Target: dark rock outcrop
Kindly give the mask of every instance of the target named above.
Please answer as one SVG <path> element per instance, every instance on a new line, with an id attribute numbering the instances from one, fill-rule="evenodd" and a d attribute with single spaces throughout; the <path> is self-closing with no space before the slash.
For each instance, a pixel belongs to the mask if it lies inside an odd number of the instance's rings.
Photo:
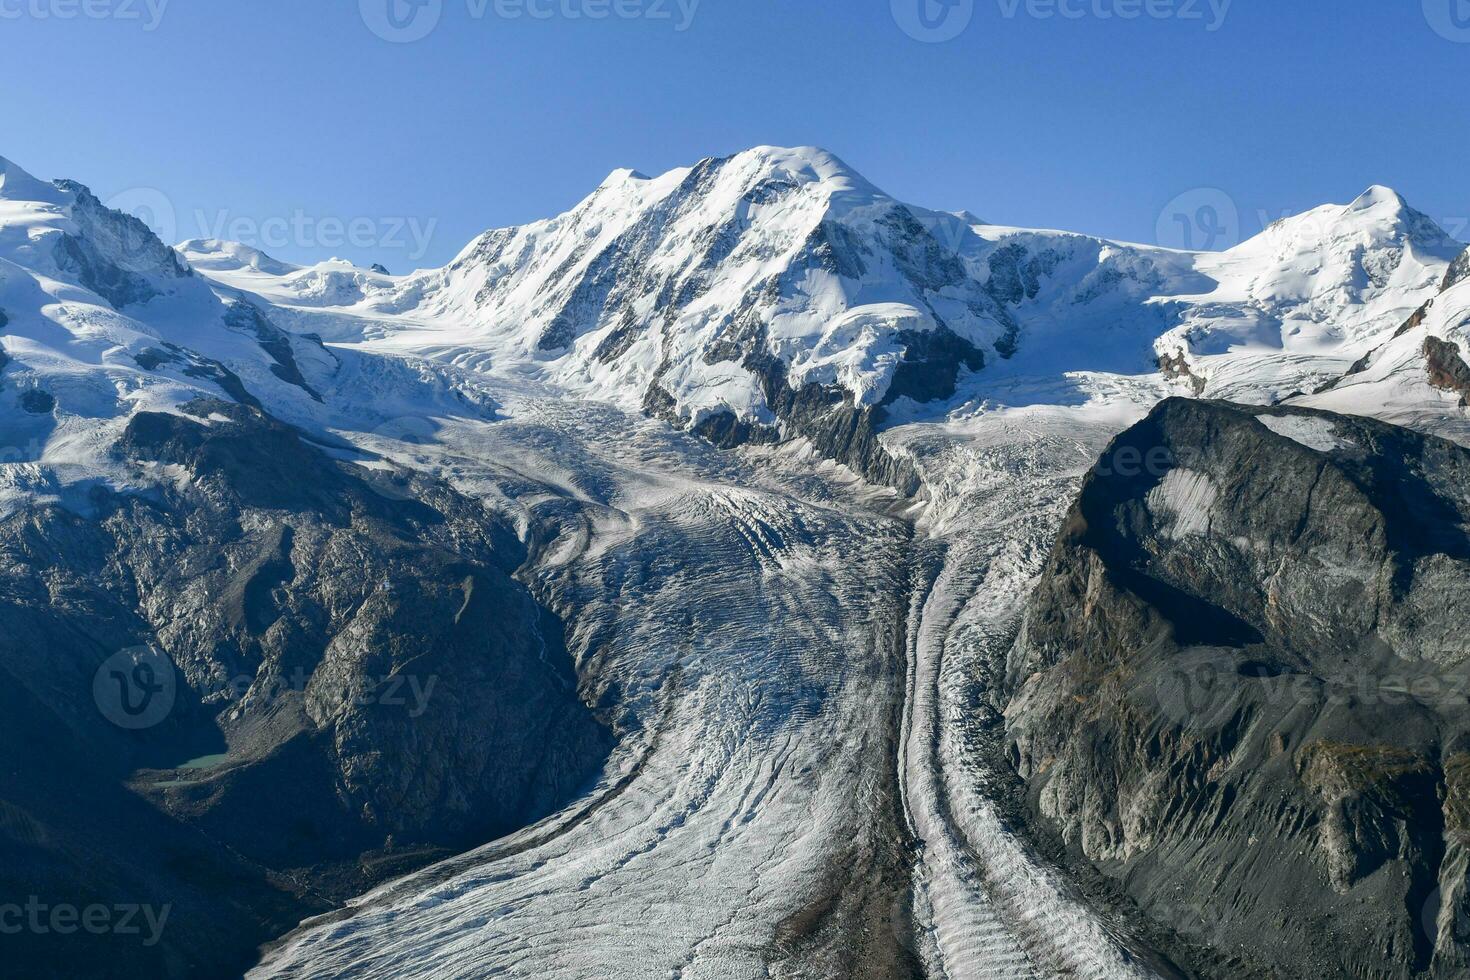
<path id="1" fill-rule="evenodd" d="M 233 329 L 249 333 L 255 337 L 264 351 L 271 356 L 274 362 L 271 367 L 272 373 L 282 381 L 300 388 L 316 401 L 321 402 L 321 397 L 306 381 L 297 363 L 290 335 L 273 324 L 255 305 L 240 299 L 227 305 L 223 318 L 226 325 Z"/>
<path id="2" fill-rule="evenodd" d="M 74 197 L 70 213 L 78 233 L 60 235 L 55 246 L 55 260 L 62 269 L 76 276 L 82 285 L 105 298 L 117 309 L 150 300 L 159 293 L 149 278 L 163 281 L 189 277 L 193 273 L 172 248 L 162 242 L 144 222 L 131 215 L 107 208 L 84 186 L 71 180 L 57 180 L 54 186 Z"/>
<path id="3" fill-rule="evenodd" d="M 1470 406 L 1470 365 L 1465 364 L 1458 344 L 1430 336 L 1425 341 L 1423 351 L 1430 385 L 1439 389 L 1459 394 L 1462 406 Z"/>
<path id="4" fill-rule="evenodd" d="M 930 331 L 901 331 L 897 338 L 904 346 L 904 357 L 897 367 L 884 400 L 885 406 L 905 396 L 921 404 L 941 400 L 954 395 L 962 367 L 972 372 L 981 370 L 986 364 L 983 352 L 948 329 L 943 327 Z"/>
<path id="5" fill-rule="evenodd" d="M 726 411 L 705 418 L 689 428 L 721 448 L 777 443 L 796 438 L 806 439 L 823 456 L 843 464 L 874 484 L 889 486 L 910 497 L 922 489 L 918 471 L 909 460 L 898 457 L 881 444 L 878 436 L 892 398 L 879 405 L 857 405 L 853 397 L 840 387 L 809 383 L 796 388 L 790 384 L 786 365 L 763 349 L 764 327 L 758 327 L 756 344 L 742 362 L 759 379 L 762 393 L 778 422 L 766 426 L 741 419 Z M 933 364 L 917 359 L 900 367 L 904 381 L 897 394 L 918 394 L 921 390 L 942 384 L 947 374 L 951 384 L 959 366 L 950 362 Z M 647 414 L 682 426 L 675 400 L 656 382 L 645 395 L 643 409 Z"/>
<path id="6" fill-rule="evenodd" d="M 1442 287 L 1442 291 L 1446 291 L 1460 282 L 1470 277 L 1470 248 L 1458 256 L 1447 271 Z"/>
<path id="7" fill-rule="evenodd" d="M 30 389 L 21 393 L 19 402 L 22 409 L 31 414 L 48 414 L 54 409 L 56 402 L 55 397 L 46 391 L 39 389 Z"/>
<path id="8" fill-rule="evenodd" d="M 1116 440 L 1086 480 L 1028 608 L 1007 668 L 1006 752 L 1026 784 L 1031 816 L 1062 837 L 1074 856 L 1110 876 L 1147 914 L 1184 937 L 1282 976 L 1464 976 L 1470 949 L 1466 762 L 1470 741 L 1470 649 L 1464 628 L 1470 584 L 1470 450 L 1367 419 L 1175 399 Z"/>
<path id="9" fill-rule="evenodd" d="M 1206 386 L 1206 381 L 1193 373 L 1183 350 L 1168 354 L 1162 354 L 1157 357 L 1157 364 L 1161 372 L 1167 377 L 1180 380 L 1187 380 L 1196 394 L 1201 394 Z"/>
<path id="10" fill-rule="evenodd" d="M 1432 297 L 1419 307 L 1394 333 L 1393 339 L 1396 339 L 1420 327 L 1427 321 L 1429 314 L 1433 309 L 1435 301 Z M 1353 366 L 1358 370 L 1350 370 L 1349 374 L 1360 373 L 1371 360 L 1372 354 L 1371 352 L 1358 362 L 1362 367 Z"/>
<path id="11" fill-rule="evenodd" d="M 116 450 L 120 463 L 174 475 L 147 495 L 96 489 L 87 514 L 41 504 L 0 519 L 0 712 L 8 744 L 31 747 L 10 755 L 0 793 L 0 846 L 4 894 L 36 895 L 53 905 L 128 902 L 173 909 L 161 941 L 149 947 L 128 936 L 5 936 L 7 967 L 86 972 L 108 962 L 110 975 L 191 976 L 239 973 L 259 943 L 383 878 L 521 827 L 556 809 L 598 771 L 611 738 L 583 704 L 559 624 L 512 575 L 526 558 L 518 539 L 479 505 L 434 480 L 336 462 L 255 408 L 213 401 L 193 405 L 198 418 L 142 413 L 131 420 Z"/>

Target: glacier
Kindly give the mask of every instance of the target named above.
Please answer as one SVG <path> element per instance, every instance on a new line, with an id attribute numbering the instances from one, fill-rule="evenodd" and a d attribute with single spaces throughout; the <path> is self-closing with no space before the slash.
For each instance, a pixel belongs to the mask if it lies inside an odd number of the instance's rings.
<path id="1" fill-rule="evenodd" d="M 1366 414 L 1470 444 L 1458 356 L 1470 341 L 1470 284 L 1459 244 L 1386 187 L 1285 220 L 1226 253 L 1187 252 L 1047 230 L 1006 227 L 897 202 L 823 149 L 761 147 L 653 177 L 618 170 L 565 215 L 482 234 L 445 267 L 392 275 L 338 261 L 298 267 L 237 243 L 195 240 L 170 248 L 72 182 L 45 182 L 0 159 L 0 440 L 18 456 L 0 461 L 0 509 L 12 513 L 45 499 L 81 509 L 93 483 L 141 492 L 151 478 L 120 466 L 108 450 L 137 412 L 175 413 L 201 395 L 255 405 L 357 466 L 398 466 L 440 477 L 515 528 L 530 557 L 516 577 L 564 621 L 580 697 L 611 725 L 618 742 L 597 778 L 566 808 L 510 835 L 386 883 L 273 942 L 252 977 L 944 977 L 1160 977 L 1176 970 L 1136 920 L 1107 906 L 1034 847 L 1006 810 L 993 760 L 996 718 L 984 710 L 989 666 L 1014 636 L 1024 602 L 1085 474 L 1113 437 L 1171 395 Z M 1295 421 L 1293 439 L 1331 438 Z"/>

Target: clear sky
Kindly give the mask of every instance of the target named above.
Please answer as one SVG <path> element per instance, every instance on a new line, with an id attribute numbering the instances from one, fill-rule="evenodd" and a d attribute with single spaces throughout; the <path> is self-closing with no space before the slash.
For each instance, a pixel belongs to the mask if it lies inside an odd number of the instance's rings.
<path id="1" fill-rule="evenodd" d="M 1232 0 L 1091 0 L 0 0 L 0 153 L 41 177 L 70 176 L 149 214 L 180 238 L 233 232 L 288 260 L 381 261 L 395 271 L 445 262 L 480 230 L 549 216 L 573 205 L 617 166 L 656 172 L 761 143 L 824 145 L 899 199 L 935 208 L 968 209 L 993 222 L 1076 230 L 1136 241 L 1183 244 L 1176 214 L 1233 207 L 1247 236 L 1268 220 L 1327 201 L 1346 202 L 1371 183 L 1389 184 L 1462 238 L 1470 237 L 1470 3 L 1465 0 Z M 1195 245 L 1227 245 L 1237 232 L 1196 235 Z"/>

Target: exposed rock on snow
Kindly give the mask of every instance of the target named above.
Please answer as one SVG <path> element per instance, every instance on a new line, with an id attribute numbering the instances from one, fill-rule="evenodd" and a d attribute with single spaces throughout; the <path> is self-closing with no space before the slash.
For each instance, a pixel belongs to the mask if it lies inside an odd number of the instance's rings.
<path id="1" fill-rule="evenodd" d="M 1462 358 L 1459 344 L 1430 336 L 1425 338 L 1423 352 L 1428 374 L 1428 383 L 1434 388 L 1459 394 L 1461 407 L 1470 405 L 1470 368 Z"/>

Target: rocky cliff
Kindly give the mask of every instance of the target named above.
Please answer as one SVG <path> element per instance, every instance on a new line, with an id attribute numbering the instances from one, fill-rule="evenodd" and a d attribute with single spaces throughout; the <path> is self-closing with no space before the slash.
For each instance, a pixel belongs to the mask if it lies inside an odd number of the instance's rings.
<path id="1" fill-rule="evenodd" d="M 1032 817 L 1060 833 L 1073 853 L 1111 877 L 1152 917 L 1184 936 L 1283 976 L 1465 976 L 1470 922 L 1465 779 L 1470 769 L 1470 656 L 1462 613 L 1470 593 L 1470 452 L 1456 445 L 1377 422 L 1322 413 L 1170 399 L 1115 441 L 1086 480 L 1029 606 L 1007 668 L 1006 751 L 1026 784 Z"/>
<path id="2" fill-rule="evenodd" d="M 135 494 L 97 488 L 85 513 L 39 503 L 0 520 L 0 659 L 7 744 L 31 746 L 10 756 L 0 798 L 3 891 L 83 906 L 95 901 L 169 906 L 172 924 L 151 947 L 118 935 L 66 936 L 30 931 L 6 939 L 6 964 L 94 972 L 100 964 L 135 975 L 190 976 L 239 973 L 259 944 L 387 876 L 506 833 L 555 810 L 597 772 L 612 739 L 581 702 L 559 623 L 511 576 L 526 557 L 517 539 L 477 503 L 438 483 L 385 467 L 338 461 L 253 407 L 200 400 L 184 414 L 140 413 L 129 422 L 114 455 L 158 489 Z"/>

